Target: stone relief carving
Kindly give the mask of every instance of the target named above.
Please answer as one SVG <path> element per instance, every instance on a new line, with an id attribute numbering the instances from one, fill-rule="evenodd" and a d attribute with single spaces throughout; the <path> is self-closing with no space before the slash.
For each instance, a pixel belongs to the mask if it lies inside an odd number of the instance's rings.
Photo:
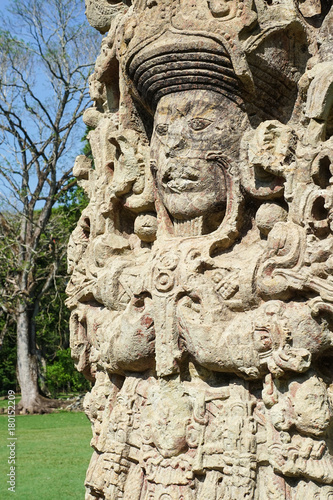
<path id="1" fill-rule="evenodd" d="M 69 242 L 68 306 L 71 310 L 71 349 L 77 367 L 93 384 L 85 399 L 85 410 L 92 424 L 94 452 L 86 476 L 86 498 L 137 500 L 333 499 L 333 257 L 333 74 L 332 9 L 329 1 L 258 0 L 139 0 L 133 3 L 86 0 L 88 21 L 105 35 L 89 86 L 94 105 L 84 113 L 94 160 L 79 155 L 73 170 L 90 199 Z"/>

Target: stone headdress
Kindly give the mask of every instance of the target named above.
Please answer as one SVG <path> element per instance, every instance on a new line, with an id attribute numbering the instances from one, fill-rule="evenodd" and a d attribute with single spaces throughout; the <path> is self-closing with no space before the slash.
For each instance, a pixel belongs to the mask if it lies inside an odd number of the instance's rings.
<path id="1" fill-rule="evenodd" d="M 285 109 L 286 116 L 290 116 L 290 108 L 297 91 L 297 82 L 307 60 L 307 53 L 302 57 L 301 45 L 305 43 L 306 37 L 302 20 L 293 0 L 286 0 L 272 9 L 278 10 L 272 24 L 270 11 L 264 1 L 257 3 L 255 9 L 252 0 L 185 0 L 141 0 L 136 3 L 133 11 L 129 10 L 117 32 L 117 56 L 122 68 L 122 72 L 133 95 L 152 111 L 163 95 L 181 90 L 196 89 L 209 89 L 225 95 L 234 101 L 252 103 L 256 109 L 268 111 L 268 118 L 281 118 L 281 108 Z M 297 50 L 298 60 L 293 59 Z"/>
<path id="2" fill-rule="evenodd" d="M 239 7 L 222 18 L 214 18 L 208 2 L 199 14 L 195 2 L 181 2 L 173 1 L 158 3 L 152 0 L 148 8 L 142 5 L 141 12 L 137 5 L 136 17 L 131 16 L 123 25 L 123 33 L 118 32 L 118 52 L 124 73 L 133 92 L 153 109 L 163 95 L 181 90 L 198 89 L 209 89 L 225 95 L 231 99 L 239 101 L 241 85 L 247 86 L 249 90 L 253 87 L 251 75 L 244 55 L 239 44 L 235 40 L 237 33 L 244 29 L 244 21 L 239 19 L 246 12 L 252 23 L 257 16 L 249 7 L 251 2 L 236 2 Z M 142 29 L 139 18 L 144 15 L 146 29 Z"/>

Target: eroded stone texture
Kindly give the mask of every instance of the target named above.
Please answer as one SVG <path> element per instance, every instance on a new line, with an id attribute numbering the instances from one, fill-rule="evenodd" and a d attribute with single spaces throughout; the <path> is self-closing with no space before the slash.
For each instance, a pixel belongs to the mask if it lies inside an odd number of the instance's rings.
<path id="1" fill-rule="evenodd" d="M 68 305 L 71 309 L 71 349 L 78 368 L 94 385 L 85 399 L 85 409 L 93 425 L 93 454 L 86 478 L 86 499 L 162 500 L 333 499 L 333 254 L 333 84 L 332 9 L 328 0 L 139 0 L 134 3 L 87 0 L 87 15 L 91 25 L 106 34 L 89 86 L 94 104 L 85 114 L 94 161 L 78 156 L 73 171 L 91 199 L 70 239 Z"/>

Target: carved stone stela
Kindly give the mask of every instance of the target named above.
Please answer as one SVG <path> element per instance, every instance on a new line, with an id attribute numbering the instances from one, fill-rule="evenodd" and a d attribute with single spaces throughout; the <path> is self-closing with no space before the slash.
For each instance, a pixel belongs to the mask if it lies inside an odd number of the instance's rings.
<path id="1" fill-rule="evenodd" d="M 71 348 L 77 367 L 94 384 L 85 399 L 85 409 L 93 427 L 93 453 L 86 479 L 86 499 L 160 500 L 333 499 L 333 33 L 333 11 L 328 0 L 143 0 L 129 1 L 87 0 L 87 17 L 92 26 L 105 34 L 90 84 L 93 106 L 85 112 L 84 121 L 88 127 L 94 162 L 79 155 L 73 171 L 90 198 L 69 243 L 68 306 L 71 310 Z"/>

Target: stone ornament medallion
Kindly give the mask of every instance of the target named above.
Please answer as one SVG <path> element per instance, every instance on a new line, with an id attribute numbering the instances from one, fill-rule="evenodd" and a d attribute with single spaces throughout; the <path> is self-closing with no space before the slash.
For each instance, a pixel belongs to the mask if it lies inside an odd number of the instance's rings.
<path id="1" fill-rule="evenodd" d="M 132 1 L 86 0 L 87 16 L 91 25 L 105 35 L 89 85 L 93 105 L 83 114 L 94 159 L 78 156 L 73 172 L 90 199 L 70 239 L 68 257 L 70 277 L 67 304 L 71 311 L 71 349 L 77 367 L 91 382 L 92 388 L 85 398 L 85 410 L 91 422 L 93 453 L 86 477 L 86 500 L 276 500 L 333 499 L 333 14 L 330 0 L 140 0 Z"/>

